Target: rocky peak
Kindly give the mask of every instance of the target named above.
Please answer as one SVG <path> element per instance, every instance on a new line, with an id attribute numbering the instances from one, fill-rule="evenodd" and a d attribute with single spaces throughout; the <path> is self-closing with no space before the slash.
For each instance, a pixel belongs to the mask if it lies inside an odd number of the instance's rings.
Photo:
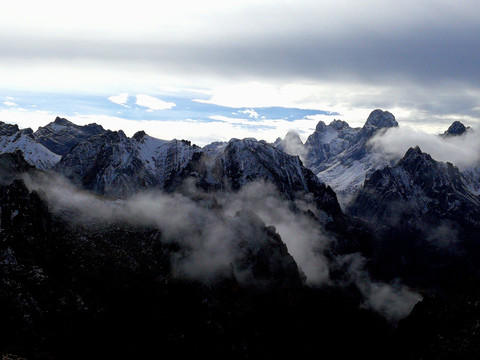
<path id="1" fill-rule="evenodd" d="M 375 109 L 377 110 L 372 111 L 369 116 L 366 122 L 364 127 L 369 125 L 378 128 L 384 128 L 397 127 L 398 123 L 395 119 L 394 115 L 387 111 L 383 111 L 379 109 Z"/>
<path id="2" fill-rule="evenodd" d="M 14 124 L 10 124 L 6 123 L 0 121 L 0 136 L 10 136 L 18 132 L 19 130 L 19 129 L 18 125 Z"/>
<path id="3" fill-rule="evenodd" d="M 406 153 L 404 157 L 404 158 L 408 158 L 419 155 L 423 154 L 423 153 L 420 147 L 417 144 L 417 146 L 409 148 Z"/>
<path id="4" fill-rule="evenodd" d="M 37 142 L 38 142 L 56 154 L 63 156 L 68 153 L 71 149 L 79 143 L 95 135 L 103 134 L 105 131 L 102 126 L 95 124 L 91 124 L 83 126 L 77 125 L 64 118 L 56 117 L 55 121 L 50 123 L 43 127 L 39 127 L 37 131 L 33 135 Z"/>
<path id="5" fill-rule="evenodd" d="M 345 128 L 349 128 L 349 124 L 347 122 L 340 120 L 335 119 L 328 125 L 337 131 L 340 131 Z"/>
<path id="6" fill-rule="evenodd" d="M 106 130 L 104 134 L 100 135 L 103 137 L 108 141 L 110 141 L 116 143 L 120 142 L 123 140 L 127 139 L 127 137 L 123 131 L 122 130 L 116 131 Z"/>
<path id="7" fill-rule="evenodd" d="M 33 135 L 33 130 L 30 128 L 24 128 L 26 129 L 21 129 L 20 132 L 21 134 L 26 135 Z"/>
<path id="8" fill-rule="evenodd" d="M 466 127 L 464 124 L 459 121 L 454 121 L 448 129 L 444 132 L 443 136 L 458 136 L 463 134 L 471 127 Z"/>
<path id="9" fill-rule="evenodd" d="M 137 141 L 141 141 L 146 135 L 145 131 L 141 130 L 141 131 L 136 132 L 133 136 L 132 138 L 136 140 Z"/>
<path id="10" fill-rule="evenodd" d="M 97 134 L 99 133 L 103 133 L 105 130 L 102 126 L 95 123 L 90 124 L 86 125 L 83 128 L 88 132 L 93 134 L 93 133 Z"/>
<path id="11" fill-rule="evenodd" d="M 386 129 L 394 127 L 398 127 L 398 123 L 395 119 L 394 115 L 387 111 L 383 111 L 379 109 L 377 109 L 371 112 L 366 122 L 360 132 L 358 140 L 362 142 L 366 141 L 374 135 L 381 129 Z"/>
<path id="12" fill-rule="evenodd" d="M 289 130 L 284 139 L 278 138 L 273 145 L 275 147 L 285 152 L 290 155 L 297 155 L 303 158 L 306 153 L 305 147 L 298 133 L 293 130 Z"/>
<path id="13" fill-rule="evenodd" d="M 286 137 L 293 138 L 300 138 L 298 132 L 297 132 L 294 130 L 289 130 L 286 135 Z"/>
<path id="14" fill-rule="evenodd" d="M 63 126 L 73 126 L 74 124 L 68 120 L 64 118 L 61 118 L 57 116 L 55 120 L 54 121 L 55 124 Z"/>
<path id="15" fill-rule="evenodd" d="M 431 163 L 435 162 L 429 154 L 427 153 L 422 152 L 422 151 L 418 145 L 417 146 L 409 148 L 404 156 L 398 163 L 398 165 L 406 167 L 404 166 L 412 164 L 416 164 L 419 162 L 427 162 Z"/>
<path id="16" fill-rule="evenodd" d="M 327 126 L 324 121 L 319 121 L 316 127 L 315 132 L 322 133 L 320 132 L 325 132 L 327 128 Z"/>

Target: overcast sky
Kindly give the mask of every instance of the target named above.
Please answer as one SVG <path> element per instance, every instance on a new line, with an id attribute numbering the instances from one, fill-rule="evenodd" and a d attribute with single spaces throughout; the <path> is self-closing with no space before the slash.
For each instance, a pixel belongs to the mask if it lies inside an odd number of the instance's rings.
<path id="1" fill-rule="evenodd" d="M 320 118 L 329 122 L 338 117 L 360 127 L 372 109 L 381 108 L 393 112 L 399 122 L 433 132 L 443 131 L 453 120 L 460 120 L 473 127 L 480 126 L 480 0 L 456 1 L 365 0 L 361 1 L 182 1 L 85 1 L 73 3 L 65 1 L 17 1 L 4 3 L 0 12 L 0 120 L 33 127 L 52 121 L 56 115 L 67 116 L 78 123 L 97 121 L 112 129 L 122 126 L 131 133 L 142 128 L 158 137 L 187 137 L 202 143 L 215 139 L 250 136 L 272 140 L 290 128 L 299 130 L 304 138 Z M 288 107 L 284 114 L 268 111 L 268 107 Z M 299 114 L 298 109 L 310 110 Z"/>

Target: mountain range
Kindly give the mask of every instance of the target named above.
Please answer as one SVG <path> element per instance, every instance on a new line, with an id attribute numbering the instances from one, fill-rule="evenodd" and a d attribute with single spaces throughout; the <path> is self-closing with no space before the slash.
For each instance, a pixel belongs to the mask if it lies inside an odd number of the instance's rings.
<path id="1" fill-rule="evenodd" d="M 444 353 L 444 358 L 474 358 L 480 354 L 474 325 L 480 314 L 471 301 L 480 302 L 480 294 L 473 290 L 480 281 L 480 238 L 480 166 L 440 162 L 417 147 L 408 148 L 402 156 L 386 156 L 371 144 L 400 126 L 391 112 L 374 109 L 362 128 L 352 128 L 345 121 L 319 122 L 304 144 L 293 130 L 272 144 L 252 138 L 215 142 L 200 148 L 187 140 L 159 140 L 140 131 L 128 138 L 123 131 L 109 131 L 96 124 L 80 126 L 61 118 L 35 131 L 0 122 L 0 266 L 3 276 L 0 283 L 0 320 L 4 323 L 0 351 L 36 358 L 126 358 L 164 354 L 239 358 L 289 355 L 309 358 L 334 354 L 345 357 L 361 354 L 370 358 L 433 359 Z M 455 121 L 438 139 L 463 139 L 475 130 Z"/>

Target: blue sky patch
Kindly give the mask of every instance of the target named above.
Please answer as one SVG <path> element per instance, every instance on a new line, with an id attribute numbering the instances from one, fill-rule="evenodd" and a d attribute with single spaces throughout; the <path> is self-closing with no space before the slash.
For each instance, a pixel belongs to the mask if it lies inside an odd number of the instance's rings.
<path id="1" fill-rule="evenodd" d="M 129 95 L 124 103 L 120 104 L 112 102 L 105 96 L 93 95 L 73 94 L 2 92 L 1 97 L 0 109 L 19 109 L 43 111 L 47 111 L 57 116 L 65 117 L 83 115 L 100 115 L 113 116 L 131 120 L 183 120 L 190 119 L 201 122 L 222 121 L 211 117 L 224 117 L 234 119 L 248 119 L 249 123 L 244 126 L 253 126 L 252 122 L 260 122 L 265 119 L 280 119 L 288 121 L 292 121 L 314 115 L 325 115 L 330 116 L 338 115 L 338 113 L 315 109 L 283 108 L 285 107 L 236 108 L 221 106 L 204 102 L 195 101 L 194 97 L 155 95 L 150 94 L 147 96 L 155 98 L 162 102 L 175 104 L 171 108 L 162 110 L 153 110 L 146 106 L 138 105 L 136 95 Z"/>

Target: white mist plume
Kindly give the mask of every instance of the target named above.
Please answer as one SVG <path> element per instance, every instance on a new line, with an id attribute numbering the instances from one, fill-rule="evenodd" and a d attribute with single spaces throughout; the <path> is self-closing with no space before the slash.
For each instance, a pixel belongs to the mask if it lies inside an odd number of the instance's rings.
<path id="1" fill-rule="evenodd" d="M 459 167 L 463 168 L 480 165 L 480 137 L 471 129 L 461 136 L 452 136 L 444 137 L 423 132 L 407 127 L 396 127 L 388 129 L 374 136 L 369 142 L 373 149 L 390 159 L 397 160 L 403 157 L 408 149 L 417 145 L 425 152 L 429 154 L 437 161 L 450 162 Z"/>
<path id="2" fill-rule="evenodd" d="M 293 212 L 286 201 L 282 199 L 276 188 L 271 183 L 257 182 L 246 184 L 234 197 L 219 198 L 228 214 L 233 214 L 243 208 L 248 208 L 255 212 L 266 224 L 274 226 L 287 246 L 288 250 L 307 277 L 307 283 L 314 285 L 327 284 L 329 277 L 328 262 L 323 253 L 331 241 L 322 231 L 318 223 L 300 211 Z M 306 210 L 309 204 L 296 202 L 300 210 Z M 312 205 L 308 210 L 318 212 Z"/>
<path id="3" fill-rule="evenodd" d="M 452 252 L 456 250 L 456 246 L 459 241 L 458 237 L 459 233 L 458 229 L 448 222 L 444 222 L 438 226 L 430 229 L 426 240 L 434 246 L 442 249 L 447 250 Z"/>
<path id="4" fill-rule="evenodd" d="M 235 235 L 229 223 L 221 214 L 214 211 L 208 211 L 187 197 L 178 194 L 168 195 L 152 192 L 141 193 L 125 200 L 108 200 L 85 191 L 79 190 L 66 180 L 60 177 L 51 175 L 34 180 L 26 178 L 26 185 L 33 190 L 39 190 L 45 193 L 54 213 L 70 214 L 71 222 L 119 222 L 144 226 L 154 226 L 162 232 L 162 239 L 167 242 L 174 241 L 188 249 L 188 258 L 181 260 L 177 259 L 177 267 L 175 271 L 182 276 L 188 276 L 205 281 L 220 271 L 228 268 L 235 258 L 234 243 Z"/>
<path id="5" fill-rule="evenodd" d="M 192 249 L 192 254 L 185 266 L 189 273 L 215 273 L 218 268 L 227 267 L 235 258 L 234 245 L 238 237 L 238 232 L 250 228 L 248 223 L 234 225 L 238 221 L 232 220 L 239 210 L 246 209 L 253 211 L 267 225 L 273 225 L 287 246 L 289 252 L 306 275 L 308 283 L 318 285 L 327 283 L 329 275 L 328 263 L 323 255 L 323 251 L 330 241 L 328 237 L 323 235 L 318 224 L 302 213 L 296 213 L 291 210 L 287 201 L 282 198 L 274 186 L 268 183 L 260 182 L 250 183 L 237 193 L 224 193 L 217 196 L 222 209 L 209 209 L 180 194 L 164 194 L 156 192 L 139 193 L 125 200 L 107 200 L 102 197 L 78 189 L 64 178 L 50 175 L 48 178 L 26 179 L 28 187 L 33 190 L 40 190 L 46 193 L 48 202 L 53 205 L 53 210 L 59 212 L 76 212 L 73 221 L 118 221 L 134 224 L 154 226 L 160 229 L 166 241 L 182 241 Z M 299 206 L 308 206 L 304 203 L 298 203 Z M 246 229 L 239 230 L 240 226 Z"/>
<path id="6" fill-rule="evenodd" d="M 293 156 L 299 156 L 303 163 L 308 155 L 308 151 L 297 132 L 289 130 L 285 137 L 281 142 L 280 148 L 286 153 Z"/>
<path id="7" fill-rule="evenodd" d="M 44 192 L 53 212 L 70 216 L 72 222 L 124 222 L 134 225 L 153 226 L 161 230 L 163 241 L 175 241 L 188 250 L 186 256 L 173 259 L 175 275 L 208 281 L 230 271 L 232 265 L 239 256 L 238 242 L 246 238 L 252 248 L 262 248 L 262 241 L 270 241 L 264 234 L 261 222 L 275 227 L 298 266 L 307 275 L 307 283 L 313 286 L 338 285 L 330 279 L 329 268 L 346 265 L 348 278 L 357 285 L 365 298 L 365 306 L 373 309 L 390 319 L 397 320 L 408 315 L 415 303 L 420 300 L 420 296 L 399 285 L 390 285 L 374 281 L 369 276 L 364 266 L 364 259 L 358 254 L 332 260 L 327 259 L 324 253 L 334 240 L 323 232 L 321 224 L 306 212 L 311 210 L 319 219 L 323 216 L 309 201 L 297 201 L 293 204 L 283 199 L 273 185 L 265 182 L 253 182 L 246 185 L 237 193 L 219 193 L 209 199 L 207 195 L 199 202 L 180 194 L 167 194 L 155 192 L 140 193 L 125 200 L 110 200 L 79 189 L 63 178 L 51 175 L 35 178 L 25 177 L 29 189 Z M 248 272 L 236 271 L 238 281 L 251 281 L 251 276 Z M 239 211 L 245 209 L 257 214 L 258 218 L 243 215 Z"/>
<path id="8" fill-rule="evenodd" d="M 355 253 L 339 257 L 337 259 L 339 265 L 346 269 L 347 281 L 355 284 L 362 294 L 364 298 L 364 306 L 372 309 L 389 319 L 395 322 L 409 315 L 416 303 L 423 299 L 418 293 L 413 292 L 405 286 L 396 281 L 389 284 L 372 280 L 365 268 L 365 258 L 359 254 Z"/>

